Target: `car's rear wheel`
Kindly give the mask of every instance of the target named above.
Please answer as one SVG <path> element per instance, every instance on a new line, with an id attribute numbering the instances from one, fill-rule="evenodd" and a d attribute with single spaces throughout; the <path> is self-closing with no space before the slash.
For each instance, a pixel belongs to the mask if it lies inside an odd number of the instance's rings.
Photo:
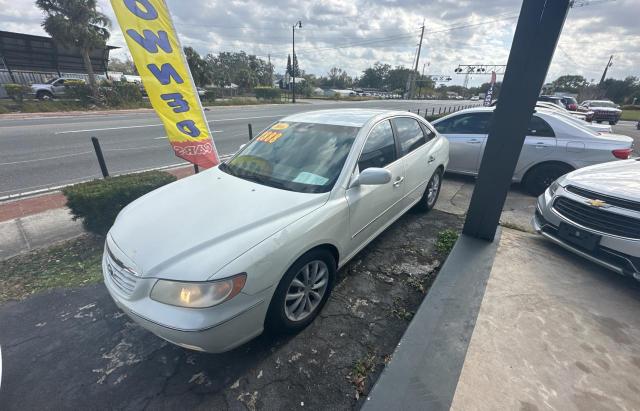
<path id="1" fill-rule="evenodd" d="M 611 125 L 615 125 L 618 123 L 615 121 L 610 121 L 609 124 Z"/>
<path id="2" fill-rule="evenodd" d="M 427 212 L 431 210 L 435 205 L 437 201 L 441 187 L 442 183 L 442 169 L 438 168 L 434 173 L 428 183 L 424 193 L 422 197 L 419 202 L 415 205 L 416 210 L 423 212 Z"/>
<path id="3" fill-rule="evenodd" d="M 49 100 L 53 99 L 53 95 L 51 92 L 47 91 L 42 91 L 41 89 L 36 95 L 36 97 L 40 100 Z"/>
<path id="4" fill-rule="evenodd" d="M 523 181 L 523 186 L 527 192 L 535 196 L 542 194 L 557 178 L 573 170 L 573 168 L 566 164 L 560 163 L 549 163 L 536 166 L 528 172 Z"/>
<path id="5" fill-rule="evenodd" d="M 321 310 L 330 295 L 335 278 L 336 264 L 334 257 L 327 249 L 316 249 L 308 252 L 299 258 L 287 271 L 278 285 L 270 304 L 265 325 L 271 331 L 290 333 L 294 333 L 303 329 L 312 322 Z"/>

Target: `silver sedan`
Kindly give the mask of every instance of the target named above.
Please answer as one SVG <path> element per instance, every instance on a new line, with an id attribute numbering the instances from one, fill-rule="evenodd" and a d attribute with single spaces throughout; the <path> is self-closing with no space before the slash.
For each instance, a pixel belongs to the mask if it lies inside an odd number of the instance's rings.
<path id="1" fill-rule="evenodd" d="M 557 178 L 575 169 L 610 161 L 629 159 L 633 150 L 633 141 L 631 137 L 609 133 L 599 133 L 565 119 L 549 110 L 537 110 L 532 116 L 527 135 L 513 177 L 513 182 L 521 182 L 532 195 L 539 195 Z M 464 110 L 433 121 L 434 127 L 450 141 L 450 162 L 449 171 L 457 173 L 475 175 L 478 171 L 484 150 L 494 107 Z"/>
<path id="2" fill-rule="evenodd" d="M 289 116 L 271 125 L 224 164 L 163 187 L 133 202 L 122 211 L 108 234 L 103 261 L 105 284 L 118 306 L 135 321 L 166 340 L 193 350 L 220 352 L 231 349 L 260 334 L 265 327 L 290 332 L 302 329 L 315 318 L 330 294 L 337 270 L 411 207 L 428 211 L 435 205 L 448 161 L 448 142 L 423 119 L 411 113 L 374 110 L 326 110 Z"/>

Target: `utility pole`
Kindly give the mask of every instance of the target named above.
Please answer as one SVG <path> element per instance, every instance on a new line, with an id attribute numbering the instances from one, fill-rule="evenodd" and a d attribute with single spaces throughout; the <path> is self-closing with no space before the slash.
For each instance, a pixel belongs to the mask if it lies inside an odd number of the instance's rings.
<path id="1" fill-rule="evenodd" d="M 293 51 L 292 62 L 292 76 L 293 80 L 292 95 L 292 102 L 294 103 L 296 102 L 295 93 L 295 78 L 297 73 L 296 72 L 296 65 L 297 59 L 295 53 L 295 29 L 296 27 L 300 28 L 302 27 L 301 22 L 300 20 L 292 26 L 292 47 Z"/>
<path id="2" fill-rule="evenodd" d="M 611 55 L 607 64 L 602 75 L 599 85 L 602 85 L 606 78 L 606 73 L 607 75 L 608 68 L 612 66 L 612 60 L 614 56 L 612 55 Z"/>
<path id="3" fill-rule="evenodd" d="M 421 28 L 421 32 L 420 39 L 417 52 L 415 63 L 413 71 L 410 75 L 410 79 L 409 96 L 408 94 L 409 100 L 413 98 L 415 86 L 415 73 L 417 73 L 419 65 L 420 54 L 423 40 L 425 26 L 423 21 Z"/>

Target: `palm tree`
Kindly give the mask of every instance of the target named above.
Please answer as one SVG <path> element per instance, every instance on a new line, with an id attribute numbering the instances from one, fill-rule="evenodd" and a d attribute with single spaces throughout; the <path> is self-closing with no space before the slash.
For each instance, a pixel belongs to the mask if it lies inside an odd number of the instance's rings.
<path id="1" fill-rule="evenodd" d="M 97 85 L 90 58 L 90 54 L 93 49 L 104 48 L 110 35 L 108 28 L 111 26 L 111 22 L 106 15 L 96 10 L 96 0 L 36 0 L 36 5 L 45 12 L 45 17 L 42 26 L 49 35 L 58 43 L 66 47 L 75 47 L 80 50 L 89 79 L 89 84 L 95 98 L 97 95 Z"/>

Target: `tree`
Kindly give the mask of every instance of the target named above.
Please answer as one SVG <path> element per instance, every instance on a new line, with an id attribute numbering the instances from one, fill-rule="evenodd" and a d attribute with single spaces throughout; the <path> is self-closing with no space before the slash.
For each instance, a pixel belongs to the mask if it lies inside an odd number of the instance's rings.
<path id="1" fill-rule="evenodd" d="M 204 59 L 203 60 L 196 50 L 189 46 L 184 47 L 184 53 L 193 78 L 194 82 L 197 86 L 204 86 L 210 81 L 210 77 L 207 65 Z"/>
<path id="2" fill-rule="evenodd" d="M 388 76 L 391 69 L 391 66 L 387 64 L 383 64 L 379 62 L 376 62 L 373 67 L 367 68 L 363 73 L 363 75 L 360 79 L 359 83 L 360 87 L 380 89 L 384 88 L 384 83 Z"/>
<path id="3" fill-rule="evenodd" d="M 559 78 L 552 82 L 553 87 L 555 91 L 573 93 L 578 93 L 582 89 L 588 86 L 589 82 L 583 76 L 579 75 L 564 75 L 559 77 Z"/>
<path id="4" fill-rule="evenodd" d="M 299 77 L 301 76 L 301 72 L 298 63 L 297 57 L 294 53 L 293 58 L 292 67 L 293 77 Z"/>
<path id="5" fill-rule="evenodd" d="M 291 61 L 291 56 L 289 53 L 287 60 L 286 72 L 288 75 L 293 77 L 293 71 Z"/>
<path id="6" fill-rule="evenodd" d="M 67 47 L 77 47 L 80 51 L 89 79 L 89 84 L 95 98 L 98 91 L 95 76 L 89 54 L 95 49 L 104 48 L 110 36 L 109 29 L 112 24 L 106 15 L 96 10 L 96 0 L 36 0 L 36 5 L 45 12 L 45 18 L 41 26 L 58 43 Z"/>
<path id="7" fill-rule="evenodd" d="M 128 75 L 137 75 L 137 71 L 135 66 L 132 60 L 128 59 L 124 60 L 121 60 L 117 58 L 111 58 L 108 63 L 108 70 L 111 71 L 121 72 Z"/>

